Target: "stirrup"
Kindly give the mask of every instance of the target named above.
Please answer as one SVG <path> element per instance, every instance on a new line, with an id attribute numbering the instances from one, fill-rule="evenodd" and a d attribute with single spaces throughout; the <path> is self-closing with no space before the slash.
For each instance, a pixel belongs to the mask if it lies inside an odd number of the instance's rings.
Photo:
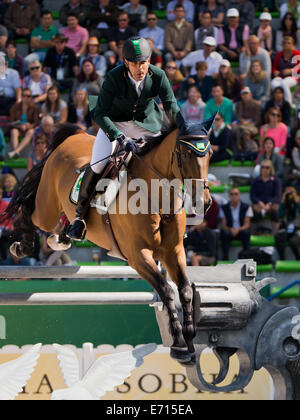
<path id="1" fill-rule="evenodd" d="M 66 236 L 72 240 L 79 241 L 83 241 L 85 238 L 87 231 L 87 226 L 85 220 L 78 217 L 76 217 L 71 223 L 70 225 L 67 233 Z M 83 229 L 80 237 L 75 236 L 70 236 L 70 232 L 73 228 L 76 222 L 81 222 L 82 225 L 83 223 Z"/>

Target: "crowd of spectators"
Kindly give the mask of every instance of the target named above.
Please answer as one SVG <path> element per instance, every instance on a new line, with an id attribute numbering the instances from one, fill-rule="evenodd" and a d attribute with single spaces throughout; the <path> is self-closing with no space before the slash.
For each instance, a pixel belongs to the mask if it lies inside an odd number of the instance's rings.
<path id="1" fill-rule="evenodd" d="M 198 249 L 202 240 L 210 246 L 200 245 L 209 254 L 190 258 L 193 264 L 213 264 L 217 259 L 216 255 L 210 255 L 218 241 L 211 238 L 211 232 L 219 227 L 224 259 L 228 259 L 231 239 L 241 239 L 244 249 L 248 248 L 252 222 L 267 217 L 272 222 L 272 231 L 281 257 L 285 256 L 283 248 L 284 229 L 298 237 L 298 225 L 286 217 L 286 197 L 296 200 L 295 219 L 298 215 L 300 196 L 300 8 L 297 0 L 256 1 L 244 0 L 129 0 L 68 0 L 59 11 L 59 26 L 53 24 L 52 11 L 43 9 L 42 0 L 0 0 L 0 49 L 5 56 L 5 79 L 0 78 L 0 128 L 0 159 L 16 158 L 27 151 L 28 171 L 43 158 L 49 146 L 55 125 L 69 121 L 92 133 L 97 133 L 97 128 L 89 115 L 88 96 L 98 94 L 108 71 L 122 63 L 122 46 L 129 37 L 139 35 L 147 39 L 152 49 L 151 63 L 165 70 L 185 119 L 190 122 L 203 121 L 219 111 L 212 130 L 213 163 L 233 159 L 253 162 L 257 168 L 251 186 L 251 206 L 241 202 L 238 188 L 230 190 L 228 204 L 214 207 L 219 225 L 213 226 L 206 220 L 203 225 L 189 231 L 186 247 Z M 22 56 L 17 53 L 17 43 L 20 38 L 28 40 L 28 55 Z M 272 21 L 272 12 L 279 12 L 281 23 L 275 27 Z M 10 136 L 10 151 L 6 151 L 3 133 Z M 294 240 L 293 253 L 297 255 L 295 250 L 300 241 Z M 2 188 L 3 196 L 2 202 L 8 192 Z M 158 19 L 164 12 L 165 20 Z"/>

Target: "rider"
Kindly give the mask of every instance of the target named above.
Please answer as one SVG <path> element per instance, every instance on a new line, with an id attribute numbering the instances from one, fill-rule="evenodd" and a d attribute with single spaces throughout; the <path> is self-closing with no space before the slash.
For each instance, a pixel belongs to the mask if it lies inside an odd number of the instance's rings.
<path id="1" fill-rule="evenodd" d="M 91 196 L 109 159 L 102 160 L 113 153 L 118 143 L 128 152 L 136 152 L 137 148 L 135 140 L 141 137 L 145 139 L 160 135 L 163 122 L 163 113 L 154 98 L 159 97 L 166 112 L 171 114 L 175 118 L 181 115 L 169 81 L 164 71 L 150 64 L 151 49 L 147 41 L 140 37 L 128 38 L 123 47 L 123 64 L 115 68 L 108 73 L 101 89 L 96 106 L 93 112 L 93 118 L 100 128 L 95 140 L 90 167 L 86 170 L 81 184 L 78 203 L 76 210 L 76 218 L 71 224 L 68 235 L 71 239 L 80 241 L 84 238 L 86 230 L 86 224 L 85 220 L 87 215 Z"/>

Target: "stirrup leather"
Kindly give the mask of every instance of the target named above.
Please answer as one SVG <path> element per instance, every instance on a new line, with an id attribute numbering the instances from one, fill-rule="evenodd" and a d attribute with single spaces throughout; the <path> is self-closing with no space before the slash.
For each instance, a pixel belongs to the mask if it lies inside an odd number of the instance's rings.
<path id="1" fill-rule="evenodd" d="M 69 227 L 67 236 L 71 239 L 77 241 L 83 241 L 85 238 L 87 231 L 87 226 L 85 220 L 78 217 L 76 217 L 71 223 Z M 81 222 L 84 226 L 84 229 L 82 234 L 80 238 L 78 238 L 70 237 L 69 234 L 70 230 L 72 229 L 74 225 L 77 221 Z"/>

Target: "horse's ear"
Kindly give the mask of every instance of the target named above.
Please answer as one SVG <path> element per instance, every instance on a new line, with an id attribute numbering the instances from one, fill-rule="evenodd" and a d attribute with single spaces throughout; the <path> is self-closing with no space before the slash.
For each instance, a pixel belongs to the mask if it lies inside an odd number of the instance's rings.
<path id="1" fill-rule="evenodd" d="M 180 133 L 180 135 L 183 135 L 188 133 L 188 124 L 185 120 L 183 116 L 180 111 L 179 111 L 176 116 L 176 123 Z"/>
<path id="2" fill-rule="evenodd" d="M 211 118 L 205 121 L 198 126 L 198 128 L 203 134 L 208 135 L 209 135 L 210 132 L 214 123 L 214 121 L 218 113 L 218 110 Z"/>

